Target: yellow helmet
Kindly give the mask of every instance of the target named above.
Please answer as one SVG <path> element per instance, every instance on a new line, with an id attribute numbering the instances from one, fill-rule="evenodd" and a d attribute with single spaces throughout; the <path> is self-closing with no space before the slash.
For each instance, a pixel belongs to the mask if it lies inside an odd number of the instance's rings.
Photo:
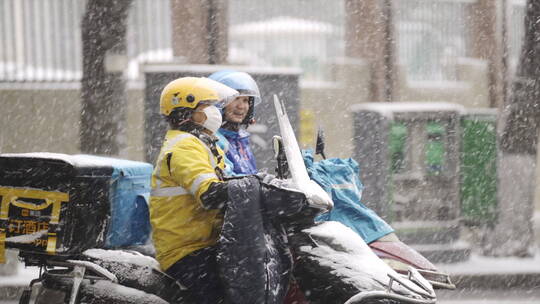
<path id="1" fill-rule="evenodd" d="M 160 113 L 164 115 L 168 116 L 177 108 L 186 108 L 195 109 L 200 103 L 213 104 L 222 107 L 232 100 L 238 95 L 237 91 L 218 82 L 204 77 L 183 77 L 175 80 L 166 85 L 161 94 L 160 101 Z"/>

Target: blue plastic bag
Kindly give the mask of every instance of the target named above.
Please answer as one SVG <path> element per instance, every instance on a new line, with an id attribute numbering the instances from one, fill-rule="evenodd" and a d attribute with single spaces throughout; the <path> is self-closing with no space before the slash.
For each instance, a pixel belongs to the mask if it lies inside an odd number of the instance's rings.
<path id="1" fill-rule="evenodd" d="M 359 177 L 359 167 L 357 162 L 351 158 L 344 159 L 336 158 L 332 158 L 324 160 L 315 163 L 312 150 L 303 150 L 304 161 L 310 178 L 319 184 L 326 192 L 330 194 L 334 203 L 334 208 L 329 212 L 321 215 L 317 220 L 326 221 L 337 221 L 352 229 L 363 238 L 366 243 L 370 243 L 390 233 L 394 232 L 393 228 L 382 219 L 373 211 L 361 203 L 362 187 Z"/>

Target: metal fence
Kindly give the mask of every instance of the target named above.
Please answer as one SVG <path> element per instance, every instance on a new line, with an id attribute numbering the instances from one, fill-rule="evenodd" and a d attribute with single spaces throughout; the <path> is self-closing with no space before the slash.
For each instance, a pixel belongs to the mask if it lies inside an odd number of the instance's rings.
<path id="1" fill-rule="evenodd" d="M 467 56 L 469 36 L 466 26 L 467 8 L 475 1 L 437 0 L 400 0 L 395 2 L 395 21 L 398 61 L 406 70 L 408 79 L 413 80 L 457 80 L 455 67 L 457 58 Z"/>
<path id="2" fill-rule="evenodd" d="M 303 80 L 330 80 L 329 66 L 337 59 L 344 56 L 345 0 L 277 0 L 271 1 L 229 0 L 229 62 L 235 64 L 298 67 L 303 69 Z M 0 82 L 65 81 L 78 81 L 81 77 L 81 20 L 87 0 L 0 0 Z M 466 9 L 476 0 L 397 0 L 393 2 L 397 61 L 405 70 L 409 80 L 456 80 L 456 58 L 469 55 L 469 34 L 466 27 Z M 139 78 L 139 63 L 172 60 L 172 38 L 170 0 L 135 0 L 128 22 L 128 48 L 129 66 L 126 72 L 129 78 Z M 507 0 L 507 7 L 509 64 L 511 72 L 517 61 L 522 39 L 525 0 Z"/>
<path id="3" fill-rule="evenodd" d="M 259 2 L 255 5 L 249 0 L 231 0 L 230 59 L 234 62 L 246 64 L 300 67 L 304 71 L 303 80 L 329 80 L 328 67 L 336 58 L 344 56 L 344 39 L 345 1 L 289 0 L 279 0 L 268 2 Z M 468 55 L 468 34 L 465 23 L 467 7 L 475 0 L 398 0 L 393 1 L 397 62 L 403 66 L 409 80 L 456 80 L 456 58 Z"/>
<path id="4" fill-rule="evenodd" d="M 344 0 L 276 0 L 270 1 L 230 0 L 229 5 L 229 18 L 230 22 L 229 41 L 229 62 L 242 64 L 296 67 L 302 68 L 304 80 L 324 80 L 330 78 L 328 68 L 332 61 L 344 55 L 344 27 L 345 17 Z"/>
<path id="5" fill-rule="evenodd" d="M 80 77 L 81 61 L 79 56 L 81 47 L 79 26 L 81 13 L 84 7 L 84 3 L 77 1 L 69 1 L 47 0 L 40 1 L 30 0 L 2 0 L 0 7 L 0 31 L 1 35 L 0 62 L 0 79 L 4 81 L 68 80 Z"/>
<path id="6" fill-rule="evenodd" d="M 82 62 L 81 39 L 81 30 L 80 26 L 86 3 L 86 0 L 0 0 L 0 81 L 4 82 L 63 81 L 77 81 L 81 78 Z M 171 22 L 169 4 L 169 0 L 134 0 L 128 23 L 128 54 L 130 61 L 128 72 L 129 78 L 137 77 L 138 63 L 145 61 L 165 60 L 172 58 L 171 43 Z"/>

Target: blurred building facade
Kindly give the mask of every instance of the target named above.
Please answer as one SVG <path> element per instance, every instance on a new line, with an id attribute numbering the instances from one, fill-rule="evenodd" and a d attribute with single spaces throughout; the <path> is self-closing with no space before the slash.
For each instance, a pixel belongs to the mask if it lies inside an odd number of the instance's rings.
<path id="1" fill-rule="evenodd" d="M 0 82 L 76 82 L 81 79 L 82 69 L 81 30 L 80 25 L 86 5 L 86 1 L 45 0 L 41 1 L 23 0 L 1 0 L 0 5 L 0 47 Z M 171 26 L 170 0 L 134 0 L 133 8 L 129 15 L 128 36 L 128 45 L 129 67 L 125 74 L 131 79 L 136 79 L 138 75 L 138 65 L 143 62 L 168 61 L 172 58 L 171 40 L 172 42 Z"/>
<path id="2" fill-rule="evenodd" d="M 348 107 L 355 103 L 373 101 L 441 101 L 457 103 L 469 107 L 498 107 L 505 96 L 505 76 L 512 72 L 518 57 L 521 41 L 525 0 L 442 0 L 436 1 L 414 0 L 383 1 L 369 0 L 294 0 L 259 1 L 237 0 L 134 0 L 128 27 L 128 68 L 124 73 L 130 81 L 130 104 L 127 121 L 139 121 L 142 102 L 140 66 L 146 63 L 166 62 L 195 63 L 225 63 L 254 66 L 293 67 L 302 69 L 302 112 L 301 141 L 307 146 L 313 145 L 315 127 L 320 125 L 327 130 L 329 156 L 351 156 L 352 127 Z M 78 112 L 78 85 L 81 75 L 80 21 L 87 1 L 45 0 L 1 0 L 0 5 L 0 72 L 1 100 L 10 116 L 1 122 L 0 152 L 31 151 L 40 146 L 52 151 L 75 152 L 78 148 L 77 130 L 50 119 L 37 119 L 37 124 L 52 126 L 49 130 L 73 139 L 68 141 L 51 136 L 15 141 L 28 129 L 16 123 L 25 120 L 25 110 L 29 108 L 71 113 Z M 137 124 L 126 130 L 126 144 L 121 155 L 141 160 L 140 131 Z M 77 126 L 77 115 L 72 114 L 73 125 Z"/>
<path id="3" fill-rule="evenodd" d="M 525 0 L 492 1 L 478 0 L 452 0 L 430 1 L 421 0 L 369 1 L 341 0 L 336 1 L 306 0 L 265 2 L 240 0 L 213 1 L 135 0 L 129 21 L 128 50 L 130 65 L 128 76 L 133 79 L 138 78 L 136 64 L 172 60 L 175 43 L 184 48 L 173 36 L 181 32 L 195 32 L 193 26 L 186 30 L 179 27 L 186 24 L 174 20 L 204 13 L 207 8 L 198 3 L 227 3 L 215 8 L 227 10 L 227 23 L 222 25 L 228 36 L 226 61 L 233 64 L 283 66 L 303 68 L 305 80 L 333 81 L 331 67 L 337 59 L 354 54 L 345 40 L 347 31 L 361 32 L 369 36 L 387 29 L 380 16 L 375 16 L 379 21 L 354 22 L 362 26 L 352 29 L 347 22 L 351 16 L 373 12 L 384 14 L 384 5 L 390 5 L 392 32 L 390 36 L 396 64 L 401 66 L 409 81 L 454 81 L 459 79 L 457 66 L 460 58 L 480 58 L 478 49 L 484 44 L 478 42 L 483 33 L 471 19 L 491 22 L 495 28 L 491 30 L 496 37 L 500 21 L 505 21 L 509 71 L 513 70 L 518 58 L 522 35 Z M 81 58 L 80 23 L 86 1 L 42 0 L 2 0 L 0 4 L 2 19 L 0 23 L 0 82 L 77 81 L 81 76 Z M 189 40 L 207 39 L 197 31 L 198 36 Z M 177 11 L 186 11 L 185 7 L 192 7 L 180 16 Z M 480 15 L 474 12 L 483 9 Z"/>

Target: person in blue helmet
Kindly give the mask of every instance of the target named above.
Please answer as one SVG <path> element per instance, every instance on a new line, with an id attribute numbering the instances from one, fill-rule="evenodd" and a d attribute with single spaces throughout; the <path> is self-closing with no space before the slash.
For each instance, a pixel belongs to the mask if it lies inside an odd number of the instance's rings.
<path id="1" fill-rule="evenodd" d="M 239 95 L 222 110 L 222 115 L 223 124 L 216 134 L 219 139 L 218 145 L 225 153 L 226 157 L 225 161 L 226 167 L 223 173 L 227 176 L 234 176 L 256 174 L 257 171 L 255 158 L 250 147 L 250 133 L 246 131 L 247 127 L 254 122 L 254 108 L 260 103 L 261 99 L 258 86 L 254 80 L 248 73 L 232 70 L 223 70 L 211 74 L 208 78 L 212 79 L 238 91 Z M 283 304 L 296 303 L 303 304 L 308 303 L 294 278 L 290 282 Z"/>
<path id="2" fill-rule="evenodd" d="M 226 158 L 226 164 L 225 175 L 234 176 L 256 174 L 257 170 L 255 158 L 250 147 L 250 133 L 246 131 L 247 126 L 254 123 L 254 108 L 261 100 L 258 86 L 252 77 L 248 73 L 232 70 L 224 70 L 213 73 L 208 77 L 238 91 L 239 95 L 222 110 L 223 120 L 223 124 L 216 134 L 219 139 L 218 145 L 225 152 Z"/>

